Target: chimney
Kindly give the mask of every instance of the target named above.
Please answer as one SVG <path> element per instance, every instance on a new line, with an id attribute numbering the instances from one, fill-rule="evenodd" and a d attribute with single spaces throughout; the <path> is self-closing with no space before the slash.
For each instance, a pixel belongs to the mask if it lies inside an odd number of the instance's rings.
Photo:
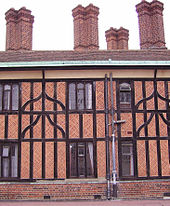
<path id="1" fill-rule="evenodd" d="M 93 4 L 88 5 L 90 6 L 84 7 L 82 5 L 78 5 L 77 7 L 72 10 L 72 14 L 74 19 L 74 49 L 78 51 L 87 50 L 97 50 L 99 49 L 98 30 L 98 22 L 99 8 L 94 6 Z"/>
<path id="2" fill-rule="evenodd" d="M 142 0 L 142 2 L 137 5 L 136 6 L 136 10 L 138 14 L 139 27 L 140 41 L 140 48 L 142 49 L 157 48 L 161 48 L 166 49 L 165 44 L 164 28 L 163 19 L 163 3 L 159 2 L 161 1 L 154 0 L 150 3 L 144 0 Z"/>
<path id="3" fill-rule="evenodd" d="M 31 15 L 31 11 L 26 9 L 25 7 L 20 8 L 22 9 L 16 10 L 12 8 L 6 12 L 5 16 L 6 22 L 6 49 L 7 51 L 12 50 L 32 50 L 32 27 L 34 20 L 34 16 Z"/>
<path id="4" fill-rule="evenodd" d="M 120 29 L 116 29 L 112 27 L 110 29 L 105 32 L 105 34 L 107 45 L 107 50 L 128 50 L 128 46 L 129 32 L 128 30 L 122 27 L 118 28 Z"/>

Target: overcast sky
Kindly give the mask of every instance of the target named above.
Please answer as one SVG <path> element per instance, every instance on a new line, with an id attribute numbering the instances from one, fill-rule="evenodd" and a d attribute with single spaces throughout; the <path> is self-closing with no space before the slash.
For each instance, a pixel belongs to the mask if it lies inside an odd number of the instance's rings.
<path id="1" fill-rule="evenodd" d="M 123 27 L 129 30 L 129 49 L 139 49 L 139 37 L 138 20 L 135 5 L 141 2 L 141 0 L 1 0 L 0 13 L 0 50 L 4 51 L 5 49 L 6 29 L 5 12 L 11 8 L 15 8 L 17 10 L 24 6 L 32 11 L 32 15 L 34 15 L 35 19 L 33 26 L 33 50 L 72 50 L 74 46 L 73 44 L 74 40 L 73 35 L 73 24 L 72 9 L 76 7 L 79 3 L 80 4 L 85 7 L 91 3 L 100 8 L 100 12 L 99 17 L 99 43 L 100 49 L 106 49 L 105 32 L 107 30 L 111 27 L 117 28 Z M 161 0 L 162 3 L 164 3 L 164 19 L 165 37 L 166 45 L 170 50 L 170 0 Z M 150 2 L 152 0 L 147 0 Z"/>

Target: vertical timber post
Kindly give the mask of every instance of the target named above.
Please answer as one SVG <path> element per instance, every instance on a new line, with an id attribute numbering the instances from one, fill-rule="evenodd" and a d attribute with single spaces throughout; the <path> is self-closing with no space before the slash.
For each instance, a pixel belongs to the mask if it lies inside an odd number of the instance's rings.
<path id="1" fill-rule="evenodd" d="M 111 199 L 111 195 L 110 180 L 110 161 L 109 144 L 109 117 L 108 100 L 108 82 L 107 73 L 105 76 L 104 96 L 105 100 L 105 129 L 106 145 L 106 172 L 107 188 L 107 199 L 109 200 Z"/>
<path id="2" fill-rule="evenodd" d="M 113 93 L 112 77 L 112 73 L 110 73 L 110 85 L 111 101 L 111 118 L 112 134 L 112 157 L 113 165 L 112 176 L 113 192 L 113 197 L 116 198 L 117 196 L 117 184 L 116 180 L 117 174 L 116 169 L 116 165 L 115 150 L 115 132 L 114 117 L 114 112 L 115 114 L 114 108 Z"/>

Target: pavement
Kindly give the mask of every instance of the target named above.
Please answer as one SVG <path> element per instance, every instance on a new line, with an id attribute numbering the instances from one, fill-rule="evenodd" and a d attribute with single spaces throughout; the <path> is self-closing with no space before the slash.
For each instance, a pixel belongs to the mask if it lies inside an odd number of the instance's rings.
<path id="1" fill-rule="evenodd" d="M 137 206 L 135 205 L 144 206 L 170 206 L 170 200 L 128 200 L 130 201 L 124 200 L 112 200 L 110 201 L 0 201 L 0 206 Z"/>

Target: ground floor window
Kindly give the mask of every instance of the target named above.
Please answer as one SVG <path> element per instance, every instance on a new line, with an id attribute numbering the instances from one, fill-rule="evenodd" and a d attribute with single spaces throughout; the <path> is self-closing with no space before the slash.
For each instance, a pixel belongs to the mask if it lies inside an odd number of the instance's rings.
<path id="1" fill-rule="evenodd" d="M 1 144 L 0 147 L 0 177 L 5 178 L 10 178 L 17 177 L 18 175 L 18 145 L 16 144 Z"/>
<path id="2" fill-rule="evenodd" d="M 81 143 L 79 142 L 69 143 L 69 155 L 70 161 L 69 176 L 72 177 L 82 177 L 80 178 L 89 177 L 94 177 L 94 147 L 92 142 L 83 142 Z"/>
<path id="3" fill-rule="evenodd" d="M 131 143 L 123 143 L 122 146 L 122 176 L 133 176 L 134 174 L 134 170 L 133 155 L 133 148 Z"/>

